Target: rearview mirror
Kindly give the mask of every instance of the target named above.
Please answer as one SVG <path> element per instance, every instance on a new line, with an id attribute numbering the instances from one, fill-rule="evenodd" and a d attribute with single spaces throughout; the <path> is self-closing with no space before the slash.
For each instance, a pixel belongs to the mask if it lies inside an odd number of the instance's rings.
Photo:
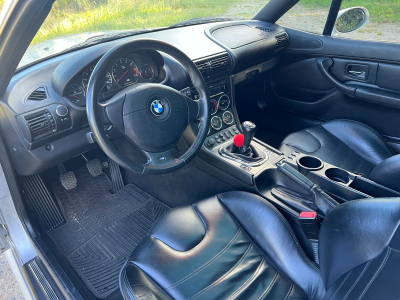
<path id="1" fill-rule="evenodd" d="M 332 35 L 336 35 L 339 33 L 347 33 L 356 31 L 363 27 L 367 22 L 369 17 L 369 13 L 367 9 L 363 7 L 352 7 L 339 11 L 332 34 Z"/>

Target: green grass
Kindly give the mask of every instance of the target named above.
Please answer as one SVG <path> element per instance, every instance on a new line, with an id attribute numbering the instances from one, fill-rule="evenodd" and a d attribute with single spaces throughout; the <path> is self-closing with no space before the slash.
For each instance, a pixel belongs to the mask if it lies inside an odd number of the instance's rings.
<path id="1" fill-rule="evenodd" d="M 58 0 L 55 3 L 51 12 L 31 44 L 35 44 L 56 37 L 77 33 L 90 31 L 113 30 L 147 28 L 167 26 L 194 18 L 203 17 L 222 16 L 229 8 L 241 0 L 140 0 L 106 0 L 84 1 Z"/>
<path id="2" fill-rule="evenodd" d="M 341 9 L 357 6 L 361 6 L 367 8 L 370 14 L 370 21 L 378 23 L 396 23 L 400 21 L 400 0 L 343 0 L 342 4 Z M 300 4 L 301 4 L 311 9 L 314 8 L 330 8 L 331 0 L 300 0 Z"/>

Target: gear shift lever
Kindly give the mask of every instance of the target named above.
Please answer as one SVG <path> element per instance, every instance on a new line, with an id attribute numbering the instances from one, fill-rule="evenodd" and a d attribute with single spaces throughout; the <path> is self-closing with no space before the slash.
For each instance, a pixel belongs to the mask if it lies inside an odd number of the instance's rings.
<path id="1" fill-rule="evenodd" d="M 244 136 L 244 141 L 243 145 L 241 149 L 241 153 L 245 155 L 248 154 L 249 151 L 251 151 L 250 144 L 255 134 L 257 129 L 255 124 L 249 121 L 246 121 L 242 123 L 242 128 Z"/>

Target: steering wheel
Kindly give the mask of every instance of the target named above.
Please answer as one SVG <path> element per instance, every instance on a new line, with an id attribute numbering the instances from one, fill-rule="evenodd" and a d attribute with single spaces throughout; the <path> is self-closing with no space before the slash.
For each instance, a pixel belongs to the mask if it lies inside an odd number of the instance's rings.
<path id="1" fill-rule="evenodd" d="M 183 52 L 171 45 L 157 40 L 145 39 L 139 39 L 120 44 L 109 50 L 99 61 L 93 71 L 88 84 L 87 101 L 87 116 L 92 133 L 100 148 L 113 160 L 122 167 L 141 174 L 158 173 L 166 173 L 182 167 L 195 156 L 203 144 L 208 132 L 208 126 L 201 126 L 194 142 L 186 152 L 179 157 L 175 157 L 173 151 L 183 133 L 189 124 L 197 117 L 202 124 L 210 124 L 210 112 L 208 92 L 204 79 L 194 63 Z M 156 50 L 168 54 L 181 63 L 190 77 L 193 85 L 199 93 L 198 101 L 193 100 L 173 88 L 160 84 L 148 83 L 136 84 L 126 88 L 104 103 L 98 103 L 97 96 L 103 87 L 108 67 L 118 58 L 136 50 Z M 121 132 L 123 136 L 138 147 L 147 158 L 147 163 L 144 164 L 132 161 L 121 153 L 117 149 L 109 139 L 104 129 L 104 124 L 110 124 Z"/>

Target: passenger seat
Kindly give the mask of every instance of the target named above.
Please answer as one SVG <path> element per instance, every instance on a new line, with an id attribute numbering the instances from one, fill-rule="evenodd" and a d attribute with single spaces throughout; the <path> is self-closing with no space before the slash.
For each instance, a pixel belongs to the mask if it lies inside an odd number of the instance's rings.
<path id="1" fill-rule="evenodd" d="M 297 132 L 293 133 L 287 136 L 281 144 L 280 149 L 286 156 L 296 151 L 315 156 L 326 162 L 351 172 L 363 174 L 363 176 L 383 185 L 398 191 L 400 191 L 400 182 L 398 179 L 400 175 L 400 155 L 396 155 L 388 146 L 381 136 L 377 132 L 367 125 L 355 121 L 347 120 L 334 120 Z"/>

